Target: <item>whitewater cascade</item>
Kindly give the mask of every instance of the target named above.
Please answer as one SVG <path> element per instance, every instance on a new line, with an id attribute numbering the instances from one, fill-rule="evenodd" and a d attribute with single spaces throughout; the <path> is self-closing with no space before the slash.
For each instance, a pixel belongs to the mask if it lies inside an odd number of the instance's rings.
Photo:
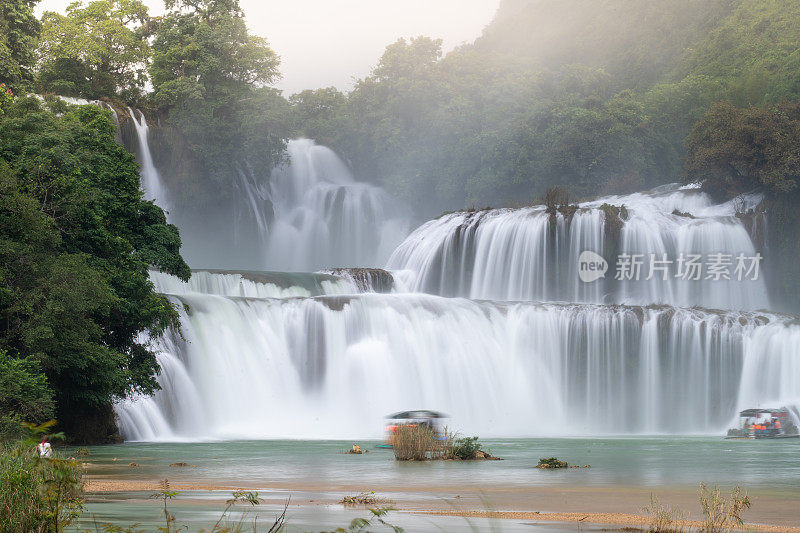
<path id="1" fill-rule="evenodd" d="M 169 202 L 167 192 L 159 172 L 154 164 L 149 144 L 149 127 L 143 112 L 138 112 L 133 109 L 128 106 L 128 112 L 136 130 L 139 147 L 137 154 L 140 165 L 141 186 L 144 191 L 146 200 L 153 200 L 160 207 L 165 210 L 169 210 Z M 114 118 L 118 121 L 116 113 L 114 111 Z"/>
<path id="2" fill-rule="evenodd" d="M 413 232 L 392 254 L 387 264 L 410 290 L 441 295 L 507 301 L 556 301 L 645 305 L 656 303 L 670 305 L 752 310 L 769 308 L 769 303 L 763 273 L 756 278 L 707 279 L 705 270 L 700 281 L 676 278 L 677 258 L 695 253 L 706 259 L 715 253 L 731 254 L 733 263 L 729 270 L 733 275 L 736 256 L 755 257 L 756 249 L 746 227 L 737 216 L 735 202 L 715 205 L 708 196 L 695 188 L 670 185 L 646 193 L 609 197 L 580 204 L 574 213 L 547 213 L 544 206 L 515 209 L 500 209 L 451 213 L 426 223 Z M 605 277 L 590 283 L 583 283 L 578 277 L 579 255 L 587 249 L 604 257 L 610 267 Z M 639 279 L 614 280 L 617 257 L 624 253 L 645 258 Z M 673 262 L 666 278 L 658 271 L 650 280 L 648 269 L 650 255 Z M 738 199 L 738 209 L 745 211 L 759 202 L 758 194 Z M 609 230 L 607 217 L 617 217 L 618 233 Z"/>
<path id="3" fill-rule="evenodd" d="M 289 297 L 238 274 L 205 273 L 188 284 L 159 273 L 153 281 L 179 308 L 183 338 L 173 332 L 153 341 L 163 370 L 158 379 L 163 389 L 152 397 L 128 400 L 116 406 L 122 435 L 128 440 L 156 440 L 234 438 L 342 438 L 380 436 L 382 416 L 394 411 L 421 406 L 450 413 L 454 425 L 466 433 L 487 436 L 692 432 L 719 432 L 726 428 L 739 409 L 759 405 L 800 405 L 800 325 L 784 316 L 766 313 L 713 312 L 695 309 L 568 304 L 494 303 L 418 294 L 350 294 Z M 337 282 L 329 286 L 334 293 L 349 288 Z"/>
<path id="4" fill-rule="evenodd" d="M 256 226 L 261 240 L 263 263 L 258 267 L 286 271 L 312 271 L 330 267 L 377 266 L 384 264 L 392 251 L 408 233 L 409 218 L 402 213 L 401 207 L 381 188 L 355 180 L 346 165 L 333 151 L 308 139 L 296 139 L 287 144 L 288 163 L 274 169 L 268 183 L 259 183 L 246 168 L 241 168 L 236 211 L 237 226 Z"/>

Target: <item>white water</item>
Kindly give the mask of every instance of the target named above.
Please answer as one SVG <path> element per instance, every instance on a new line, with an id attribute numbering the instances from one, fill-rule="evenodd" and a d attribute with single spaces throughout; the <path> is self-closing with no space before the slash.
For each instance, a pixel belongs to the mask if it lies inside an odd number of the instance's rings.
<path id="1" fill-rule="evenodd" d="M 380 435 L 382 417 L 391 412 L 415 408 L 439 409 L 452 415 L 452 425 L 462 432 L 484 436 L 720 432 L 729 426 L 738 410 L 758 406 L 800 405 L 800 326 L 784 316 L 738 312 L 769 307 L 764 281 L 648 281 L 615 283 L 613 257 L 605 280 L 583 284 L 577 277 L 577 258 L 582 250 L 609 253 L 601 204 L 625 205 L 629 214 L 621 229 L 617 251 L 648 254 L 710 253 L 755 254 L 755 247 L 730 204 L 716 205 L 696 189 L 676 187 L 585 203 L 570 219 L 559 214 L 552 226 L 542 207 L 450 214 L 422 225 L 392 252 L 408 233 L 407 218 L 382 189 L 356 181 L 334 152 L 304 139 L 288 143 L 289 164 L 273 171 L 269 180 L 261 183 L 244 163 L 235 186 L 232 243 L 255 252 L 256 261 L 245 268 L 297 271 L 388 264 L 394 273 L 393 294 L 362 294 L 390 289 L 381 272 L 328 270 L 318 273 L 196 271 L 188 283 L 158 272 L 150 273 L 157 291 L 169 295 L 180 314 L 182 336 L 172 332 L 152 341 L 162 368 L 161 390 L 152 397 L 125 400 L 116 406 L 120 429 L 128 440 L 183 440 L 243 438 L 345 438 Z M 132 112 L 141 147 L 142 179 L 147 196 L 166 206 L 166 193 L 149 151 L 147 122 Z M 683 308 L 600 305 L 609 303 L 691 305 L 732 310 L 719 312 Z M 202 229 L 189 228 L 205 250 L 217 250 Z M 220 264 L 230 264 L 228 252 L 216 252 Z M 538 304 L 533 301 L 584 302 L 580 304 Z M 672 215 L 676 209 L 694 217 Z M 748 207 L 759 200 L 748 196 Z"/>
<path id="2" fill-rule="evenodd" d="M 670 268 L 667 280 L 657 274 L 648 280 L 649 253 L 675 261 L 682 254 L 700 254 L 705 258 L 714 253 L 755 256 L 756 250 L 746 229 L 735 215 L 733 202 L 714 206 L 706 195 L 695 189 L 667 187 L 650 193 L 639 193 L 622 197 L 610 197 L 583 204 L 570 220 L 559 212 L 553 225 L 543 207 L 453 213 L 424 224 L 410 235 L 392 254 L 388 265 L 412 290 L 448 296 L 461 296 L 479 299 L 590 302 L 641 305 L 656 303 L 684 306 L 754 310 L 770 307 L 762 272 L 757 279 L 703 280 L 698 281 L 677 279 L 674 263 Z M 578 278 L 578 257 L 586 249 L 603 255 L 610 265 L 605 278 L 586 284 Z M 604 203 L 627 207 L 628 214 L 619 236 L 616 255 L 607 250 L 605 213 L 598 207 Z M 616 257 L 621 252 L 643 255 L 646 260 L 639 280 L 624 280 L 615 284 Z M 747 206 L 758 202 L 758 197 L 747 197 Z M 672 214 L 675 209 L 693 215 L 689 217 Z M 735 264 L 729 268 L 733 275 Z"/>
<path id="3" fill-rule="evenodd" d="M 129 113 L 135 127 L 139 144 L 138 156 L 140 164 L 141 184 L 144 191 L 146 200 L 152 200 L 163 209 L 168 210 L 170 205 L 166 189 L 159 173 L 153 162 L 151 151 L 149 145 L 149 128 L 144 113 L 139 112 L 137 117 L 137 112 L 128 106 Z"/>
<path id="4" fill-rule="evenodd" d="M 349 294 L 366 291 L 356 285 L 354 281 L 341 277 L 336 277 L 323 274 L 287 273 L 251 273 L 194 271 L 189 281 L 184 282 L 173 276 L 156 271 L 150 271 L 150 277 L 156 291 L 163 294 L 182 295 L 195 293 L 231 297 L 264 298 L 279 298 L 304 297 L 324 295 Z"/>
<path id="5" fill-rule="evenodd" d="M 800 402 L 800 360 L 800 327 L 781 316 L 710 312 L 684 309 L 552 304 L 498 304 L 415 294 L 370 294 L 279 299 L 231 297 L 182 291 L 171 297 L 180 311 L 184 340 L 173 334 L 157 340 L 163 390 L 153 396 L 117 405 L 121 431 L 128 440 L 231 438 L 344 438 L 380 435 L 382 417 L 392 411 L 414 408 L 439 409 L 451 415 L 454 427 L 480 436 L 676 432 L 718 432 L 724 430 L 739 409 L 768 403 L 775 406 Z"/>
<path id="6" fill-rule="evenodd" d="M 363 266 L 378 266 L 383 264 L 391 252 L 408 233 L 408 218 L 383 189 L 354 179 L 348 168 L 334 152 L 307 139 L 289 141 L 287 148 L 289 163 L 273 170 L 269 183 L 258 183 L 248 171 L 242 169 L 238 185 L 237 220 L 239 224 L 256 226 L 261 239 L 263 262 L 257 267 L 284 271 L 311 271 L 332 267 Z"/>

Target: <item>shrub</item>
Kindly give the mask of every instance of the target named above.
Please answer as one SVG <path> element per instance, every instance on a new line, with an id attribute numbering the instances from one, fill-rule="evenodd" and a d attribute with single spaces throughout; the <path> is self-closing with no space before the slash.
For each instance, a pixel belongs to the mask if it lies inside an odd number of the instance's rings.
<path id="1" fill-rule="evenodd" d="M 441 459 L 445 458 L 451 445 L 452 439 L 445 430 L 445 439 L 438 439 L 434 430 L 425 426 L 415 425 L 402 425 L 397 428 L 392 440 L 393 449 L 396 460 L 418 460 Z"/>
<path id="2" fill-rule="evenodd" d="M 450 455 L 455 458 L 467 460 L 468 459 L 474 459 L 481 446 L 476 435 L 475 437 L 458 438 L 454 440 L 451 449 Z"/>
<path id="3" fill-rule="evenodd" d="M 41 459 L 31 446 L 18 445 L 0 449 L 0 533 L 25 533 L 31 531 L 61 531 L 80 515 L 82 508 L 80 494 L 82 487 L 82 471 L 78 462 L 72 460 L 56 459 Z"/>
<path id="4" fill-rule="evenodd" d="M 555 456 L 550 458 L 540 458 L 538 463 L 537 468 L 544 469 L 549 469 L 568 468 L 568 463 L 564 461 L 558 460 Z"/>
<path id="5" fill-rule="evenodd" d="M 743 520 L 739 514 L 752 506 L 746 491 L 743 495 L 741 489 L 738 485 L 733 489 L 727 501 L 726 501 L 718 487 L 708 490 L 705 484 L 700 484 L 700 502 L 704 517 L 701 529 L 702 533 L 726 533 L 743 526 Z"/>
<path id="6" fill-rule="evenodd" d="M 651 520 L 648 531 L 651 533 L 683 533 L 685 530 L 684 521 L 687 515 L 677 507 L 669 508 L 661 504 L 656 497 L 651 494 L 650 500 L 650 504 L 642 509 L 642 512 L 650 516 Z"/>
<path id="7" fill-rule="evenodd" d="M 32 357 L 13 357 L 4 350 L 0 350 L 0 440 L 9 441 L 14 441 L 26 436 L 26 432 L 23 426 L 23 422 L 42 423 L 53 417 L 54 410 L 52 393 L 37 361 Z"/>

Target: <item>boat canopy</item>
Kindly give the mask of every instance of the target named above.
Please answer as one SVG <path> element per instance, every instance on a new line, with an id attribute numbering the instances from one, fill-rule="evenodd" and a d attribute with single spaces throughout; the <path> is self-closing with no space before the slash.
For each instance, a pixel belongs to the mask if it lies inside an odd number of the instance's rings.
<path id="1" fill-rule="evenodd" d="M 407 411 L 399 412 L 386 416 L 387 419 L 415 419 L 438 418 L 449 418 L 444 414 L 439 412 L 427 410 L 413 410 L 411 411 Z"/>
<path id="2" fill-rule="evenodd" d="M 740 417 L 758 417 L 762 414 L 767 414 L 779 416 L 784 417 L 788 416 L 788 410 L 784 408 L 779 409 L 748 409 L 740 412 Z"/>

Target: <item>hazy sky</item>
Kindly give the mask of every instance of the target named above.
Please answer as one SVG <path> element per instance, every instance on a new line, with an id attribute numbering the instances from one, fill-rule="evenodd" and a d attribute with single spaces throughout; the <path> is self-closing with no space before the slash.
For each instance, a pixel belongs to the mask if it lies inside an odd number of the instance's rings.
<path id="1" fill-rule="evenodd" d="M 443 39 L 446 51 L 464 42 L 472 41 L 492 18 L 500 0 L 240 0 L 251 31 L 266 38 L 272 47 L 281 57 L 281 71 L 284 78 L 276 85 L 290 94 L 306 88 L 317 88 L 333 85 L 342 89 L 350 89 L 353 77 L 359 78 L 369 73 L 387 45 L 401 37 L 424 35 Z M 63 11 L 72 0 L 42 0 L 37 8 L 37 15 L 46 10 Z M 151 15 L 163 12 L 163 0 L 143 0 L 150 7 Z"/>

